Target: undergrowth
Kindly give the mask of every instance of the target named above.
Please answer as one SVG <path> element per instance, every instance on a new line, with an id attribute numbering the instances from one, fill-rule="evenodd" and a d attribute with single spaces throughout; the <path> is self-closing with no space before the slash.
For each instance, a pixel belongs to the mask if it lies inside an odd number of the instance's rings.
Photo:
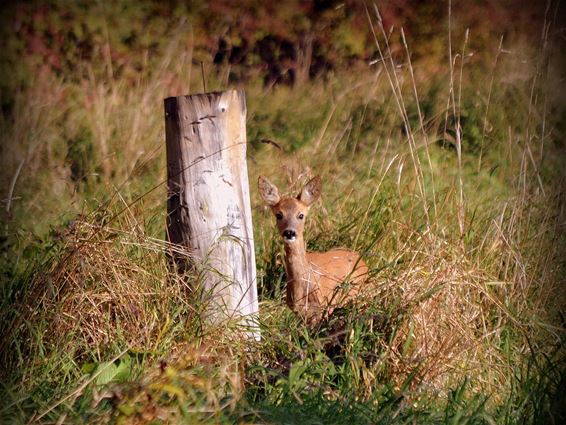
<path id="1" fill-rule="evenodd" d="M 242 340 L 239 323 L 206 324 L 200 319 L 207 306 L 195 299 L 195 276 L 178 276 L 170 271 L 170 250 L 183 250 L 165 243 L 166 171 L 161 98 L 194 90 L 203 83 L 199 67 L 193 67 L 194 44 L 187 42 L 188 33 L 198 39 L 200 29 L 178 20 L 177 37 L 160 40 L 151 57 L 131 48 L 132 65 L 117 73 L 113 66 L 122 57 L 109 54 L 110 47 L 90 50 L 94 60 L 71 58 L 72 68 L 26 74 L 26 83 L 14 86 L 1 120 L 4 208 L 1 241 L 0 418 L 7 423 L 369 423 L 560 423 L 564 421 L 564 278 L 566 271 L 564 142 L 561 63 L 555 39 L 557 5 L 550 2 L 539 39 L 520 34 L 507 38 L 479 36 L 457 24 L 464 20 L 461 9 L 443 18 L 451 29 L 429 55 L 401 29 L 387 27 L 372 4 L 364 21 L 373 52 L 370 60 L 320 75 L 305 74 L 293 85 L 279 84 L 248 71 L 237 79 L 220 59 L 205 72 L 209 91 L 243 86 L 248 102 L 248 165 L 251 183 L 262 173 L 293 194 L 310 175 L 323 176 L 323 200 L 313 207 L 305 232 L 309 250 L 319 251 L 344 246 L 361 252 L 371 274 L 356 304 L 344 305 L 309 329 L 284 305 L 285 281 L 283 251 L 270 215 L 251 186 L 260 306 L 261 341 Z M 360 50 L 355 37 L 344 44 L 352 51 Z M 25 62 L 24 69 L 35 70 L 38 64 Z M 99 44 L 112 46 L 114 34 Z"/>

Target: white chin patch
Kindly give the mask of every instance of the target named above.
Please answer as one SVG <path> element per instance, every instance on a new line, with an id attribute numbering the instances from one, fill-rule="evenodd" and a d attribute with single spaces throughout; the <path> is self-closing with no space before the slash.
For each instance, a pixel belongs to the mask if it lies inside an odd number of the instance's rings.
<path id="1" fill-rule="evenodd" d="M 283 240 L 284 238 L 284 243 L 294 243 L 296 241 L 296 237 L 288 238 L 284 237 Z"/>

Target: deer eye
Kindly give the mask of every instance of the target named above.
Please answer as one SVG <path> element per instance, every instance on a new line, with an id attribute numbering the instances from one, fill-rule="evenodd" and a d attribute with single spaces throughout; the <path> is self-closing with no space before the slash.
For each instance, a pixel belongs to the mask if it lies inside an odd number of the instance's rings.
<path id="1" fill-rule="evenodd" d="M 303 213 L 299 213 L 298 215 L 298 219 L 302 220 L 304 219 L 304 215 Z"/>
<path id="2" fill-rule="evenodd" d="M 277 220 L 281 220 L 283 218 L 283 214 L 281 212 L 277 212 L 275 215 Z"/>

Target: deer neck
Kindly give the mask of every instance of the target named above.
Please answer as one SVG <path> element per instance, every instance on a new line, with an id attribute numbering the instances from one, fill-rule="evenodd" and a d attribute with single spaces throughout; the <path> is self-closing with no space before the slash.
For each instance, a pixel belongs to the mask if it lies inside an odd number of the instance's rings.
<path id="1" fill-rule="evenodd" d="M 292 308 L 308 308 L 308 304 L 316 303 L 318 301 L 313 298 L 313 291 L 315 284 L 311 266 L 307 258 L 304 240 L 302 236 L 298 236 L 294 242 L 285 244 L 285 254 L 286 269 L 288 277 L 287 288 L 287 304 Z"/>

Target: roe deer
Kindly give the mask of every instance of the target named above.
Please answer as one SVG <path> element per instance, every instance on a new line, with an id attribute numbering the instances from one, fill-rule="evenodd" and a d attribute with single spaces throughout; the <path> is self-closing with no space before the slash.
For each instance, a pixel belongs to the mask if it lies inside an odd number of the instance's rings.
<path id="1" fill-rule="evenodd" d="M 279 232 L 283 239 L 285 250 L 285 261 L 287 276 L 286 302 L 291 309 L 309 321 L 320 319 L 324 308 L 336 304 L 336 302 L 350 300 L 358 291 L 357 287 L 365 278 L 369 268 L 357 253 L 344 249 L 337 249 L 326 252 L 306 252 L 305 243 L 303 236 L 305 220 L 311 205 L 321 196 L 321 179 L 318 175 L 307 183 L 296 198 L 280 196 L 278 188 L 266 178 L 260 175 L 258 183 L 260 196 L 271 209 L 276 218 Z M 354 283 L 349 288 L 346 284 L 344 288 L 340 286 L 345 281 Z M 341 295 L 340 289 L 345 289 Z"/>

